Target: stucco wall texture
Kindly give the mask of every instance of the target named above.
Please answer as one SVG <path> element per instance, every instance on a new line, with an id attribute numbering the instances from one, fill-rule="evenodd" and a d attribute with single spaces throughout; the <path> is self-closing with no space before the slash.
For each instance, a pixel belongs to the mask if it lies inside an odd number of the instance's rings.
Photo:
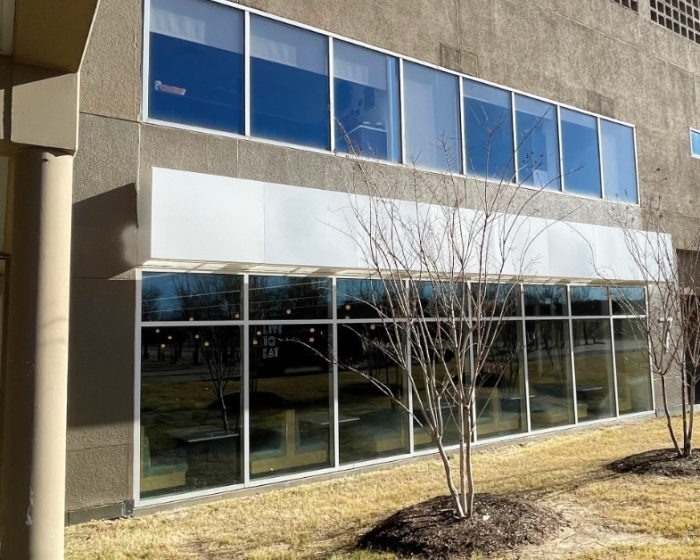
<path id="1" fill-rule="evenodd" d="M 72 511 L 114 504 L 133 498 L 132 461 L 133 456 L 135 285 L 132 271 L 139 263 L 136 247 L 139 186 L 150 180 L 152 166 L 336 190 L 345 188 L 349 166 L 343 157 L 142 123 L 143 0 L 101 0 L 80 75 L 79 150 L 75 160 L 73 272 L 70 377 L 68 481 L 67 509 Z M 683 247 L 683 232 L 700 220 L 697 179 L 700 160 L 691 158 L 688 127 L 700 128 L 700 46 L 650 21 L 648 0 L 641 0 L 639 15 L 609 0 L 368 0 L 242 0 L 241 4 L 418 59 L 460 71 L 499 84 L 636 125 L 641 198 L 662 194 L 662 204 L 674 223 L 674 243 Z M 611 225 L 606 202 L 544 192 L 536 213 L 573 221 Z M 410 173 L 405 168 L 393 166 L 387 173 Z"/>

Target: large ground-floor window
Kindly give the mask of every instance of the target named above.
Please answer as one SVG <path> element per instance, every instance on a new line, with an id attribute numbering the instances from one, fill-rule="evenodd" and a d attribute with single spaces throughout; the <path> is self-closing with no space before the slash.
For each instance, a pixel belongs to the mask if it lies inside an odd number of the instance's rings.
<path id="1" fill-rule="evenodd" d="M 434 450 L 430 435 L 424 430 L 418 403 L 424 393 L 420 375 L 406 371 L 391 358 L 390 322 L 382 310 L 382 286 L 368 280 L 327 278 L 143 272 L 141 299 L 140 429 L 139 433 L 140 495 L 142 499 L 256 484 L 275 478 L 323 472 Z M 512 292 L 518 300 L 503 323 L 485 361 L 475 398 L 476 442 L 652 410 L 653 406 L 649 362 L 641 326 L 646 310 L 644 290 L 639 288 L 638 306 L 617 306 L 615 295 L 621 289 L 602 286 L 522 285 Z M 445 442 L 458 443 L 458 431 L 449 422 L 456 416 L 449 407 L 442 412 L 446 419 Z M 439 320 L 426 319 L 428 329 L 439 329 Z M 447 360 L 444 375 L 459 375 Z M 411 355 L 403 364 L 421 367 Z"/>

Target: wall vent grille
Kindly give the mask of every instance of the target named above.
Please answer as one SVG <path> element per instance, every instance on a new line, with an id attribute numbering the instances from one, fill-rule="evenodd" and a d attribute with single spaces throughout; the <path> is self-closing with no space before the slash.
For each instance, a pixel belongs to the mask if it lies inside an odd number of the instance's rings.
<path id="1" fill-rule="evenodd" d="M 612 0 L 616 3 L 617 3 L 638 13 L 639 11 L 639 1 L 637 0 Z"/>
<path id="2" fill-rule="evenodd" d="M 700 44 L 700 0 L 650 0 L 650 14 L 653 21 L 680 35 Z"/>

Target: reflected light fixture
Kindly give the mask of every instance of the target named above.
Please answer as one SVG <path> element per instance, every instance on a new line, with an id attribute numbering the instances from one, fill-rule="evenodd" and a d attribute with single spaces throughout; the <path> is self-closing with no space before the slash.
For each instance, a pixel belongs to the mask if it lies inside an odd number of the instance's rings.
<path id="1" fill-rule="evenodd" d="M 155 333 L 160 333 L 160 329 L 158 328 L 156 328 L 155 331 Z"/>
<path id="2" fill-rule="evenodd" d="M 252 343 L 253 345 L 257 345 L 258 343 L 257 339 L 253 339 Z"/>
<path id="3" fill-rule="evenodd" d="M 350 304 L 346 304 L 345 307 L 346 310 L 350 310 L 351 309 L 351 305 Z"/>
<path id="4" fill-rule="evenodd" d="M 315 328 L 311 327 L 309 332 L 312 333 L 314 333 L 315 332 Z"/>
<path id="5" fill-rule="evenodd" d="M 290 315 L 292 312 L 292 310 L 291 309 L 287 309 L 286 312 L 286 314 Z"/>
<path id="6" fill-rule="evenodd" d="M 208 347 L 209 346 L 209 342 L 207 341 L 205 341 L 204 344 L 205 347 Z"/>
<path id="7" fill-rule="evenodd" d="M 312 337 L 309 338 L 309 343 L 313 343 L 315 339 Z"/>

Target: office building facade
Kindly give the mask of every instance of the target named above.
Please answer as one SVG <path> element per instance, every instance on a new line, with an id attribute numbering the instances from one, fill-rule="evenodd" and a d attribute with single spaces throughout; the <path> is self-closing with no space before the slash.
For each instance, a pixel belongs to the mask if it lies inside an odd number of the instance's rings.
<path id="1" fill-rule="evenodd" d="M 521 215 L 538 240 L 527 269 L 513 272 L 512 305 L 494 350 L 503 372 L 477 392 L 477 443 L 653 414 L 659 394 L 639 332 L 646 315 L 646 286 L 630 255 L 619 216 L 627 216 L 626 229 L 645 230 L 641 204 L 657 195 L 672 224 L 667 241 L 683 251 L 698 224 L 692 134 L 700 125 L 696 112 L 700 55 L 697 9 L 689 2 L 584 0 L 514 1 L 309 2 L 188 0 L 102 0 L 88 18 L 83 48 L 72 67 L 51 62 L 42 81 L 17 48 L 8 52 L 8 82 L 12 88 L 10 135 L 3 141 L 9 197 L 5 233 L 5 378 L 17 375 L 23 311 L 37 303 L 52 275 L 23 300 L 22 275 L 33 274 L 19 247 L 42 227 L 23 208 L 46 208 L 22 186 L 34 181 L 25 146 L 43 146 L 67 155 L 68 223 L 62 246 L 66 285 L 53 297 L 70 299 L 70 320 L 64 327 L 67 353 L 65 507 L 69 521 L 107 516 L 284 481 L 346 471 L 432 452 L 433 444 L 418 422 L 376 387 L 391 387 L 409 410 L 415 394 L 403 374 L 377 350 L 387 343 L 386 321 L 366 301 L 381 302 L 382 287 L 367 269 L 357 207 L 372 198 L 356 183 L 358 166 L 397 185 L 440 186 L 446 177 L 461 188 L 509 188 L 537 196 Z M 49 91 L 50 105 L 64 102 L 74 113 L 65 127 L 74 137 L 23 138 L 21 124 L 42 96 L 21 87 L 46 82 L 71 82 L 67 98 Z M 5 420 L 24 389 L 9 382 Z M 19 448 L 18 436 L 4 435 L 5 449 Z M 439 209 L 439 197 L 418 199 Z M 50 230 L 38 253 L 54 239 Z M 43 381 L 28 385 L 38 395 Z"/>

